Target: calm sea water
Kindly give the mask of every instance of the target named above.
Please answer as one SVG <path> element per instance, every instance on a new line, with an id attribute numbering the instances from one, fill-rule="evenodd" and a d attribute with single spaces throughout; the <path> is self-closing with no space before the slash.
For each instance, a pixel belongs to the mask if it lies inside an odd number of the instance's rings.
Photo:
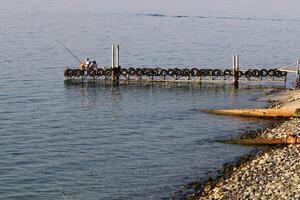
<path id="1" fill-rule="evenodd" d="M 52 38 L 57 37 L 77 55 L 81 58 L 90 57 L 96 59 L 98 63 L 110 65 L 111 44 L 121 44 L 121 66 L 177 66 L 230 67 L 232 53 L 239 53 L 241 57 L 241 67 L 269 68 L 293 63 L 299 52 L 300 18 L 297 8 L 300 3 L 293 1 L 238 1 L 190 1 L 168 0 L 162 2 L 158 0 L 145 1 L 131 0 L 126 1 L 66 0 L 41 1 L 37 0 L 1 0 L 0 5 L 0 145 L 0 199 L 58 199 L 62 197 L 60 190 L 64 191 L 68 199 L 158 199 L 168 197 L 170 193 L 178 191 L 181 185 L 203 178 L 209 173 L 221 167 L 224 162 L 231 161 L 240 155 L 249 152 L 253 148 L 217 143 L 217 139 L 229 138 L 241 134 L 247 129 L 265 126 L 268 122 L 263 121 L 211 115 L 202 113 L 195 109 L 214 108 L 251 107 L 266 106 L 262 102 L 253 101 L 265 93 L 265 88 L 244 88 L 237 90 L 224 86 L 181 85 L 176 87 L 171 85 L 123 86 L 118 87 L 102 86 L 73 86 L 64 84 L 63 70 L 66 65 L 75 67 L 79 64 Z"/>

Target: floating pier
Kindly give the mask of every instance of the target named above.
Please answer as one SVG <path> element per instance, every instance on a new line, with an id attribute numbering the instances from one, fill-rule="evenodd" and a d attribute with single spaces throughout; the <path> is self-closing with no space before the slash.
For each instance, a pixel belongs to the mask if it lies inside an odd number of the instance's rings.
<path id="1" fill-rule="evenodd" d="M 71 68 L 67 67 L 64 71 L 64 75 L 66 83 L 93 82 L 110 82 L 114 85 L 121 84 L 125 84 L 131 82 L 194 82 L 199 83 L 203 82 L 218 83 L 227 83 L 231 84 L 236 88 L 238 88 L 240 82 L 244 82 L 248 83 L 253 82 L 281 82 L 285 83 L 287 80 L 287 74 L 291 70 L 274 68 L 272 69 L 240 69 L 240 59 L 239 55 L 233 55 L 232 60 L 232 67 L 223 69 L 195 67 L 184 67 L 186 68 L 178 67 L 160 67 L 156 66 L 152 67 L 126 67 L 120 66 L 119 51 L 119 45 L 112 45 L 112 62 L 111 66 L 99 67 L 91 69 L 87 69 Z M 297 63 L 297 69 L 295 70 L 297 78 L 297 82 L 299 82 L 300 62 L 298 58 Z"/>

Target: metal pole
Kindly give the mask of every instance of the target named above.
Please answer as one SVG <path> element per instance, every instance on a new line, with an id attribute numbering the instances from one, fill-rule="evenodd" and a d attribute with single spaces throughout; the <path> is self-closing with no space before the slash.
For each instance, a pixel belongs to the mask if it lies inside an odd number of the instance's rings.
<path id="1" fill-rule="evenodd" d="M 232 58 L 232 70 L 233 84 L 235 81 L 235 63 L 236 65 L 235 59 L 235 55 L 233 55 Z"/>
<path id="2" fill-rule="evenodd" d="M 115 80 L 119 81 L 117 80 L 119 80 L 119 75 L 120 71 L 118 70 L 120 70 L 119 55 L 119 45 L 116 45 L 116 56 L 115 71 Z"/>
<path id="3" fill-rule="evenodd" d="M 115 45 L 112 45 L 112 62 L 111 71 L 111 75 L 112 81 L 115 81 L 115 70 L 114 70 L 116 62 L 115 64 Z"/>
<path id="4" fill-rule="evenodd" d="M 116 62 L 117 66 L 115 67 L 119 67 L 120 66 L 119 63 L 119 45 L 116 45 Z"/>
<path id="5" fill-rule="evenodd" d="M 237 84 L 237 81 L 236 76 L 237 78 L 236 63 L 236 59 L 237 59 L 236 55 L 233 55 L 232 60 L 232 72 L 233 80 L 233 84 L 236 89 L 237 85 L 236 87 Z"/>
<path id="6" fill-rule="evenodd" d="M 114 45 L 112 45 L 112 66 L 110 67 L 114 68 L 114 62 L 115 60 L 114 61 L 115 54 L 113 53 L 115 53 L 114 49 Z"/>
<path id="7" fill-rule="evenodd" d="M 239 70 L 240 62 L 239 62 L 239 55 L 236 55 L 236 70 L 237 70 L 237 74 Z M 240 78 L 237 76 L 237 79 Z M 238 74 L 237 75 L 238 75 Z"/>
<path id="8" fill-rule="evenodd" d="M 239 66 L 239 55 L 233 55 L 233 62 L 232 60 L 233 64 L 233 68 L 232 66 L 233 70 L 233 83 L 235 88 L 238 88 L 238 82 L 239 76 L 238 78 L 239 74 L 238 76 Z"/>

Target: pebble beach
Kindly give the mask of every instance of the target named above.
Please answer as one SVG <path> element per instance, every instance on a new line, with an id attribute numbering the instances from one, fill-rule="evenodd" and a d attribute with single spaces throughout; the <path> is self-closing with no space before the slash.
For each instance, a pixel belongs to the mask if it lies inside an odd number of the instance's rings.
<path id="1" fill-rule="evenodd" d="M 276 146 L 271 146 L 252 156 L 250 159 L 231 168 L 229 173 L 225 174 L 214 183 L 210 182 L 203 185 L 202 190 L 199 195 L 196 195 L 196 199 L 202 200 L 203 199 L 300 199 L 300 145 L 274 145 Z M 292 118 L 274 125 L 273 127 L 251 133 L 249 136 L 246 135 L 242 137 L 261 138 L 282 138 L 282 137 L 299 135 L 300 125 L 300 118 Z M 277 108 L 293 107 L 294 108 L 300 108 L 299 91 L 292 90 L 287 92 L 272 95 L 265 99 L 272 102 Z"/>

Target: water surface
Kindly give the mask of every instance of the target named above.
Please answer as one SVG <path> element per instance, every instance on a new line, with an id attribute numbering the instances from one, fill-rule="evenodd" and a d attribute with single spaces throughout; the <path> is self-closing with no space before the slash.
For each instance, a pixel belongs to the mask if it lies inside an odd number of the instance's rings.
<path id="1" fill-rule="evenodd" d="M 231 161 L 254 148 L 222 144 L 215 141 L 241 134 L 246 130 L 265 126 L 267 122 L 262 120 L 246 119 L 205 114 L 195 110 L 209 108 L 255 107 L 267 105 L 253 100 L 266 92 L 265 88 L 243 88 L 236 90 L 226 86 L 185 84 L 179 86 L 159 84 L 149 85 L 133 85 L 114 87 L 109 86 L 73 85 L 64 84 L 63 70 L 65 66 L 77 67 L 78 63 L 52 37 L 57 37 L 77 55 L 83 59 L 88 56 L 97 60 L 98 63 L 110 65 L 111 44 L 121 44 L 121 65 L 126 67 L 133 66 L 161 66 L 231 68 L 231 54 L 239 53 L 241 57 L 241 67 L 272 68 L 294 62 L 299 50 L 299 16 L 295 9 L 299 3 L 292 1 L 288 4 L 281 1 L 229 1 L 222 3 L 207 1 L 139 1 L 135 0 L 123 1 L 86 1 L 56 0 L 52 1 L 22 0 L 13 1 L 3 0 L 0 4 L 0 70 L 0 199 L 56 199 L 60 197 L 59 186 L 63 189 L 69 199 L 156 199 L 168 197 L 170 193 L 178 191 L 181 185 L 197 180 L 220 168 L 224 162 Z"/>

